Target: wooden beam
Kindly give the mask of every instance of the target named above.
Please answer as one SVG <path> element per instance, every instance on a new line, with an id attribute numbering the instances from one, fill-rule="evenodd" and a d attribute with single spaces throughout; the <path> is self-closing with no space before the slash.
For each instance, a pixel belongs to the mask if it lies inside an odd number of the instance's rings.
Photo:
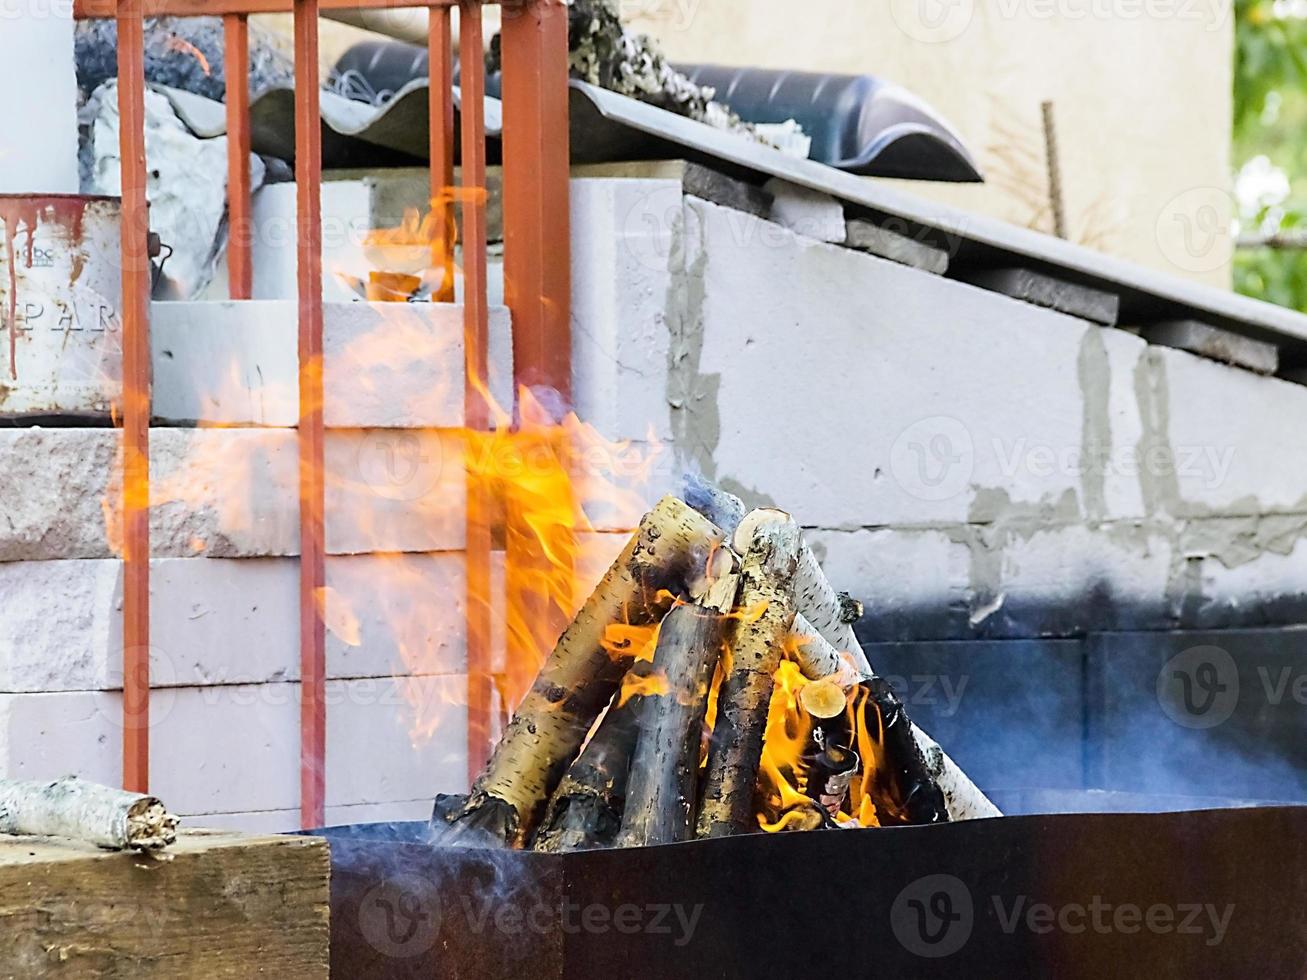
<path id="1" fill-rule="evenodd" d="M 34 837 L 0 838 L 0 977 L 74 978 L 129 975 L 139 978 L 283 977 L 327 980 L 329 944 L 329 859 L 326 841 L 309 837 L 250 837 L 218 831 L 184 831 L 164 861 L 122 855 L 74 841 Z"/>

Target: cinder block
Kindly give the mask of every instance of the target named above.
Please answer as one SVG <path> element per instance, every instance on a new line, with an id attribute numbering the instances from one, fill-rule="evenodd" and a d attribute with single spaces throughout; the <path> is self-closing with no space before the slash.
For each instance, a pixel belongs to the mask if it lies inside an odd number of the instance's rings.
<path id="1" fill-rule="evenodd" d="M 151 705 L 151 788 L 180 813 L 254 812 L 296 809 L 299 802 L 299 684 L 269 684 L 167 689 L 155 693 Z M 331 806 L 379 802 L 457 790 L 466 783 L 465 677 L 328 681 L 327 799 Z M 0 776 L 25 779 L 52 778 L 69 772 L 116 785 L 121 779 L 121 698 L 118 694 L 76 693 L 0 694 Z"/>
<path id="2" fill-rule="evenodd" d="M 380 802 L 467 790 L 467 679 L 461 676 L 379 679 L 332 682 L 328 685 L 327 744 L 327 805 Z"/>
<path id="3" fill-rule="evenodd" d="M 1101 482 L 1088 476 L 1085 458 L 1103 452 L 1101 431 L 1128 433 L 1137 407 L 1133 377 L 1115 377 L 1146 345 L 1132 337 L 849 249 L 810 241 L 778 227 L 769 241 L 765 222 L 689 198 L 685 236 L 692 288 L 683 295 L 684 353 L 673 361 L 673 390 L 684 393 L 672 416 L 679 447 L 708 456 L 716 480 L 795 511 L 805 525 L 833 529 L 993 521 L 1015 513 L 1051 521 L 1077 521 L 1094 493 L 1103 519 L 1139 516 L 1138 476 L 1127 467 L 1111 467 Z"/>
<path id="4" fill-rule="evenodd" d="M 1307 670 L 1302 659 L 1302 632 L 1293 630 L 1102 634 L 1090 638 L 1088 650 L 1089 706 L 1087 730 L 1091 784 L 1108 790 L 1301 802 L 1307 801 L 1307 742 L 1301 735 L 1307 727 Z"/>
<path id="5" fill-rule="evenodd" d="M 297 312 L 293 301 L 268 300 L 238 302 L 160 302 L 151 306 L 154 417 L 169 423 L 294 427 L 298 420 Z M 324 420 L 327 427 L 455 428 L 463 426 L 464 369 L 462 305 L 351 302 L 324 304 Z M 490 390 L 501 405 L 512 405 L 511 333 L 508 311 L 496 305 L 489 314 Z"/>
<path id="6" fill-rule="evenodd" d="M 463 553 L 337 556 L 327 559 L 327 659 L 329 678 L 370 678 L 409 674 L 420 675 L 463 674 L 466 670 L 466 579 Z"/>
<path id="7" fill-rule="evenodd" d="M 1154 324 L 1141 328 L 1140 334 L 1151 344 L 1184 350 L 1197 355 L 1247 369 L 1260 374 L 1274 375 L 1279 368 L 1279 348 L 1273 343 L 1255 340 L 1194 320 L 1179 320 Z"/>
<path id="8" fill-rule="evenodd" d="M 1084 651 L 1081 641 L 1012 641 L 1002 641 L 873 645 L 866 651 L 876 670 L 894 686 L 914 721 L 935 738 L 983 789 L 1081 788 L 1085 778 L 1083 763 Z"/>
<path id="9" fill-rule="evenodd" d="M 1270 515 L 1260 518 L 1227 518 L 1185 522 L 1182 542 L 1189 565 L 1197 567 L 1198 579 L 1180 612 L 1179 625 L 1185 628 L 1204 629 L 1304 622 L 1307 618 L 1307 542 L 1302 539 L 1307 516 L 1291 515 Z"/>
<path id="10" fill-rule="evenodd" d="M 156 555 L 186 556 L 201 553 L 217 556 L 293 554 L 297 535 L 295 434 L 288 430 L 155 430 L 151 431 L 152 547 Z M 109 429 L 28 429 L 0 429 L 0 492 L 10 504 L 0 528 L 0 561 L 110 557 L 119 538 L 115 510 L 120 497 L 119 433 Z"/>
<path id="11" fill-rule="evenodd" d="M 774 197 L 769 216 L 771 220 L 804 237 L 830 243 L 844 243 L 846 236 L 844 206 L 837 198 L 773 177 L 764 185 L 764 189 Z"/>
<path id="12" fill-rule="evenodd" d="M 973 564 L 972 627 L 982 635 L 1005 637 L 1082 635 L 1092 630 L 1161 629 L 1174 624 L 1170 593 L 1174 551 L 1170 537 L 1150 527 L 1124 523 L 1101 526 L 1072 525 L 1059 527 L 977 529 L 973 546 L 981 557 Z"/>
<path id="13" fill-rule="evenodd" d="M 847 220 L 845 244 L 850 247 L 927 272 L 942 275 L 946 273 L 949 265 L 949 255 L 947 251 L 864 219 Z"/>
<path id="14" fill-rule="evenodd" d="M 151 677 L 154 687 L 265 684 L 299 679 L 299 569 L 294 559 L 157 559 L 151 563 Z M 462 673 L 465 669 L 466 624 L 463 555 L 456 553 L 328 557 L 326 565 L 327 672 L 331 679 Z M 99 691 L 122 687 L 121 562 L 108 559 L 0 564 L 0 589 L 7 612 L 0 620 L 0 692 Z"/>
<path id="15" fill-rule="evenodd" d="M 940 530 L 877 530 L 845 531 L 806 530 L 805 537 L 821 561 L 828 578 L 837 590 L 846 592 L 863 602 L 865 615 L 856 629 L 863 642 L 915 639 L 967 637 L 971 632 L 968 622 L 972 592 L 970 584 L 970 552 L 960 536 Z"/>
<path id="16" fill-rule="evenodd" d="M 669 439 L 666 379 L 670 354 L 668 311 L 673 288 L 673 270 L 679 267 L 683 196 L 680 180 L 581 179 L 572 181 L 571 216 L 573 231 L 572 287 L 573 385 L 577 414 L 609 439 Z"/>
<path id="17" fill-rule="evenodd" d="M 324 454 L 326 473 L 326 545 L 330 554 L 360 554 L 376 552 L 426 552 L 462 549 L 465 545 L 466 478 L 463 466 L 463 434 L 445 430 L 381 429 L 329 431 Z"/>
<path id="18" fill-rule="evenodd" d="M 1120 298 L 1116 295 L 1065 281 L 1039 271 L 1023 267 L 1008 268 L 979 270 L 960 274 L 960 278 L 978 287 L 999 293 L 1020 301 L 1051 309 L 1107 326 L 1114 326 L 1119 320 Z"/>
<path id="19" fill-rule="evenodd" d="M 1307 388 L 1275 378 L 1265 378 L 1178 350 L 1151 348 L 1138 382 L 1151 442 L 1149 450 L 1156 458 L 1149 469 L 1155 476 L 1146 486 L 1152 508 L 1180 517 L 1231 516 L 1304 512 L 1304 487 L 1300 474 L 1307 471 L 1307 443 L 1284 435 L 1307 428 Z"/>
<path id="20" fill-rule="evenodd" d="M 296 434 L 286 429 L 154 429 L 151 441 L 151 546 L 156 557 L 261 557 L 297 555 L 299 514 Z M 461 435 L 445 430 L 330 430 L 326 442 L 327 545 L 329 553 L 422 552 L 462 549 L 465 535 L 463 512 L 465 497 Z M 114 429 L 0 429 L 0 492 L 11 504 L 0 527 L 0 561 L 41 560 L 112 557 L 118 537 L 112 507 L 120 498 Z"/>

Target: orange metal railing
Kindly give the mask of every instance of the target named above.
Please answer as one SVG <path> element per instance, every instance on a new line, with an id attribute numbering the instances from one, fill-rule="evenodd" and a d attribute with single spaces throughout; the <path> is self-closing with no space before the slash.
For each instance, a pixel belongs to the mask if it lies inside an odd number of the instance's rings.
<path id="1" fill-rule="evenodd" d="M 487 429 L 491 414 L 475 381 L 488 377 L 486 266 L 484 76 L 480 0 L 176 0 L 76 0 L 74 12 L 78 18 L 117 18 L 123 200 L 123 392 L 121 422 L 124 432 L 124 786 L 143 792 L 149 782 L 149 435 L 150 403 L 148 214 L 145 193 L 143 17 L 221 15 L 224 19 L 227 96 L 231 298 L 248 299 L 252 294 L 248 15 L 293 11 L 295 42 L 301 590 L 301 820 L 305 827 L 324 822 L 326 734 L 325 629 L 320 600 L 325 581 L 321 209 L 321 140 L 318 68 L 318 10 L 425 6 L 429 12 L 432 207 L 452 207 L 454 116 L 452 96 L 451 7 L 460 7 L 462 192 L 458 193 L 464 281 L 465 425 L 471 433 Z M 570 391 L 567 69 L 567 10 L 564 0 L 522 0 L 503 4 L 505 277 L 507 300 L 514 322 L 515 380 L 520 384 L 549 386 L 566 396 Z M 483 601 L 468 602 L 468 771 L 479 772 L 488 751 L 490 704 L 490 612 Z M 468 594 L 489 595 L 491 537 L 489 504 L 470 491 L 467 512 Z M 453 282 L 453 256 L 442 248 L 446 282 Z"/>

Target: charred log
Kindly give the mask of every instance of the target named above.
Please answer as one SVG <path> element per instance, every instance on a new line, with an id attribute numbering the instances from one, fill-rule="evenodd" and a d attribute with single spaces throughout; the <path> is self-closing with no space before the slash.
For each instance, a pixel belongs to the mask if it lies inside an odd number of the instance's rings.
<path id="1" fill-rule="evenodd" d="M 937 770 L 929 762 L 918 745 L 915 728 L 896 694 L 885 680 L 875 676 L 859 685 L 855 693 L 853 708 L 858 747 L 865 761 L 872 763 L 864 766 L 862 780 L 854 786 L 855 809 L 863 798 L 869 798 L 880 825 L 907 824 L 915 825 L 948 822 L 950 814 L 937 778 Z"/>
<path id="2" fill-rule="evenodd" d="M 549 801 L 601 711 L 608 705 L 636 655 L 610 654 L 603 644 L 605 630 L 612 624 L 651 625 L 661 620 L 675 594 L 686 590 L 686 582 L 697 577 L 724 540 L 721 531 L 681 501 L 667 496 L 642 520 L 640 528 L 557 643 L 522 702 L 463 808 L 434 828 L 441 843 L 462 844 L 490 838 L 520 849 L 531 839 Z"/>
<path id="3" fill-rule="evenodd" d="M 794 587 L 802 541 L 798 526 L 787 516 L 783 519 L 757 522 L 742 564 L 739 608 L 745 611 L 744 618 L 736 620 L 731 641 L 731 662 L 719 694 L 717 723 L 709 753 L 703 797 L 696 824 L 696 836 L 703 838 L 719 837 L 751 831 L 753 804 L 774 680 L 795 615 Z"/>
<path id="4" fill-rule="evenodd" d="M 638 695 L 621 704 L 617 694 L 582 753 L 569 769 L 552 797 L 533 846 L 538 851 L 561 853 L 613 846 L 622 825 L 632 757 L 638 733 L 638 719 L 645 697 Z M 644 672 L 652 669 L 649 664 L 637 664 L 632 670 Z"/>
<path id="5" fill-rule="evenodd" d="M 709 692 L 722 649 L 728 614 L 734 604 L 741 578 L 733 562 L 730 571 L 716 580 L 700 604 L 678 606 L 663 620 L 652 668 L 667 679 L 667 692 L 646 698 L 641 710 L 639 730 L 619 846 L 633 847 L 684 841 L 692 838 L 701 745 Z"/>

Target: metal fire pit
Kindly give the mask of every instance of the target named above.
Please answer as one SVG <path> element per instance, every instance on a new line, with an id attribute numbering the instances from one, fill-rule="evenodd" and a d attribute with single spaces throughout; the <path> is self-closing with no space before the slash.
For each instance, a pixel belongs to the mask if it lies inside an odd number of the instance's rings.
<path id="1" fill-rule="evenodd" d="M 1283 807 L 1162 814 L 1088 814 L 1021 817 L 930 827 L 752 836 L 651 848 L 558 855 L 435 848 L 425 843 L 426 824 L 363 825 L 319 831 L 330 840 L 332 855 L 332 972 L 337 977 L 513 978 L 888 977 L 1219 977 L 1300 978 L 1307 974 L 1307 808 Z"/>

